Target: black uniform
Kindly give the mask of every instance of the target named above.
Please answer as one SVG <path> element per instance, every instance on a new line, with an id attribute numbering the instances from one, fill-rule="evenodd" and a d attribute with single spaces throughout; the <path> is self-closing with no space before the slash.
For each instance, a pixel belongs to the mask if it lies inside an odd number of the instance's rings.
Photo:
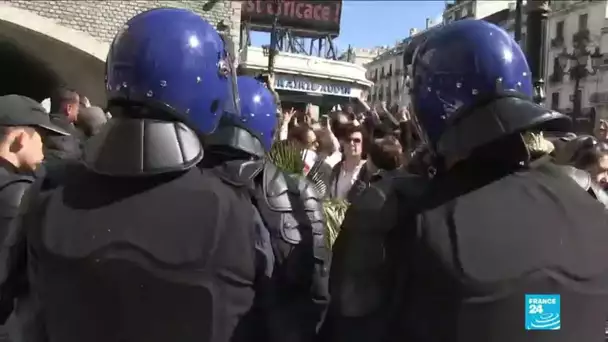
<path id="1" fill-rule="evenodd" d="M 24 271 L 21 263 L 27 259 L 31 288 L 41 303 L 40 320 L 50 342 L 175 341 L 252 341 L 254 327 L 245 318 L 253 305 L 256 284 L 255 215 L 248 193 L 239 192 L 209 171 L 195 167 L 202 157 L 202 148 L 195 133 L 182 124 L 144 119 L 114 119 L 98 134 L 85 149 L 85 165 L 71 165 L 62 185 L 39 183 L 37 191 L 28 198 L 29 208 L 18 231 L 13 234 L 11 251 L 1 259 L 5 280 L 1 285 L 6 288 Z M 178 150 L 156 150 L 168 146 L 181 146 Z"/>
<path id="2" fill-rule="evenodd" d="M 0 239 L 3 240 L 9 229 L 10 225 L 17 216 L 22 198 L 26 191 L 31 185 L 35 181 L 34 174 L 21 172 L 18 170 L 10 163 L 4 159 L 0 158 Z"/>
<path id="3" fill-rule="evenodd" d="M 266 251 L 274 260 L 273 271 L 260 284 L 260 295 L 256 300 L 256 318 L 260 326 L 267 327 L 256 338 L 260 341 L 269 341 L 296 342 L 313 340 L 317 330 L 317 326 L 322 321 L 329 299 L 327 285 L 329 262 L 329 252 L 325 239 L 323 210 L 320 196 L 313 188 L 311 183 L 299 177 L 290 177 L 264 158 L 251 161 L 239 159 L 222 161 L 216 154 L 216 162 L 221 164 L 214 171 L 223 179 L 249 179 L 248 189 L 253 203 L 259 212 L 269 233 L 271 249 Z M 205 161 L 213 164 L 210 158 Z M 229 181 L 234 184 L 239 182 Z"/>
<path id="4" fill-rule="evenodd" d="M 603 205 L 590 196 L 558 166 L 543 158 L 526 166 L 481 162 L 473 158 L 458 164 L 448 172 L 440 174 L 428 184 L 422 194 L 413 196 L 408 203 L 398 196 L 399 191 L 392 191 L 380 211 L 384 222 L 389 224 L 383 243 L 377 244 L 387 257 L 390 270 L 385 272 L 389 276 L 379 289 L 359 296 L 350 296 L 352 303 L 343 303 L 334 315 L 341 322 L 357 322 L 355 332 L 343 330 L 333 334 L 331 341 L 366 341 L 374 335 L 385 341 L 506 341 L 604 341 L 604 320 L 608 315 L 608 242 L 608 216 Z M 525 331 L 524 318 L 528 308 L 525 294 L 561 294 L 561 330 L 549 332 Z M 358 274 L 343 268 L 332 272 L 332 297 L 347 294 L 380 267 L 362 268 Z M 343 282 L 341 287 L 335 289 L 333 273 L 350 274 L 355 286 Z M 341 256 L 336 244 L 334 265 Z M 412 194 L 411 188 L 402 188 L 405 193 Z M 386 315 L 377 320 L 378 313 Z"/>
<path id="5" fill-rule="evenodd" d="M 40 167 L 34 171 L 20 170 L 7 160 L 0 158 L 0 241 L 5 244 L 11 230 L 18 216 L 24 195 L 34 181 L 44 173 L 44 168 Z M 40 135 L 45 136 L 58 135 L 67 136 L 67 132 L 52 124 L 43 107 L 35 100 L 19 95 L 6 95 L 0 97 L 0 126 L 7 127 L 35 127 Z M 23 275 L 12 280 L 9 285 L 0 287 L 0 322 L 5 323 L 14 308 L 19 320 L 12 318 L 2 329 L 1 341 L 9 340 L 5 330 L 9 330 L 13 341 L 27 341 L 21 331 L 25 329 L 34 321 L 30 315 L 34 300 L 28 295 L 27 278 Z M 7 256 L 6 249 L 1 249 L 0 254 L 0 259 Z M 0 271 L 0 283 L 3 283 L 5 273 Z M 20 299 L 15 304 L 14 298 Z"/>
<path id="6" fill-rule="evenodd" d="M 0 241 L 4 241 L 11 225 L 17 217 L 23 196 L 35 180 L 33 174 L 24 173 L 19 171 L 10 163 L 4 159 L 0 158 Z M 4 300 L 4 296 L 0 296 L 2 299 L 0 303 L 0 321 L 6 322 L 14 308 L 14 297 L 20 297 L 20 308 L 24 308 L 24 296 L 27 292 L 27 282 L 24 278 L 20 282 L 16 282 L 11 299 Z M 17 321 L 13 318 L 4 326 L 0 326 L 0 341 L 10 341 L 9 334 L 14 338 L 19 330 Z M 22 316 L 22 321 L 26 318 Z"/>

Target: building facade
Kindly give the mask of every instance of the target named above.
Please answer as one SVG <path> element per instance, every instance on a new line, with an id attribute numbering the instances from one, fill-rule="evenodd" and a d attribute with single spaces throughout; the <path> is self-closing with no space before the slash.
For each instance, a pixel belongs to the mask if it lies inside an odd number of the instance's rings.
<path id="1" fill-rule="evenodd" d="M 375 104 L 382 102 L 386 102 L 387 106 L 393 105 L 400 102 L 400 95 L 403 91 L 405 73 L 403 67 L 403 51 L 408 42 L 408 38 L 392 48 L 388 49 L 366 65 L 367 73 L 367 78 L 375 84 L 370 91 L 367 100 L 368 103 Z"/>
<path id="2" fill-rule="evenodd" d="M 374 105 L 385 102 L 388 108 L 396 105 L 403 106 L 409 103 L 407 92 L 405 88 L 407 86 L 408 72 L 407 65 L 404 65 L 404 53 L 408 47 L 416 37 L 419 37 L 425 32 L 412 28 L 409 37 L 397 43 L 392 47 L 385 50 L 370 62 L 365 65 L 367 70 L 367 78 L 374 83 L 367 97 L 367 103 Z M 427 29 L 441 24 L 427 19 Z"/>
<path id="3" fill-rule="evenodd" d="M 104 64 L 111 40 L 128 19 L 138 13 L 157 7 L 172 7 L 187 8 L 193 10 L 230 35 L 236 47 L 239 43 L 241 1 L 162 1 L 158 0 L 144 1 L 70 1 L 64 0 L 48 1 L 9 0 L 0 2 L 0 49 L 4 59 L 8 61 L 6 55 L 20 55 L 10 59 L 15 65 L 2 65 L 6 69 L 30 70 L 36 66 L 36 70 L 41 70 L 35 75 L 28 75 L 29 79 L 23 79 L 27 73 L 15 74 L 13 78 L 6 78 L 7 73 L 3 73 L 2 92 L 18 92 L 40 100 L 48 96 L 50 88 L 59 85 L 67 85 L 85 94 L 97 105 L 105 105 Z M 29 66 L 18 65 L 20 60 L 27 60 L 31 62 Z M 17 89 L 15 84 L 22 84 Z"/>
<path id="4" fill-rule="evenodd" d="M 350 48 L 339 56 L 338 60 L 351 62 L 360 66 L 364 66 L 373 61 L 377 57 L 388 50 L 388 47 L 380 46 L 379 47 L 369 48 Z"/>
<path id="5" fill-rule="evenodd" d="M 606 53 L 608 48 L 608 38 L 605 33 L 608 26 L 608 6 L 606 1 L 559 1 L 551 3 L 552 11 L 549 18 L 546 40 L 547 61 L 546 78 L 547 82 L 546 89 L 547 94 L 546 105 L 565 113 L 573 115 L 576 120 L 589 121 L 594 127 L 599 119 L 608 119 L 608 57 Z M 579 92 L 579 96 L 575 96 L 575 92 Z"/>
<path id="6" fill-rule="evenodd" d="M 454 1 L 446 1 L 446 6 L 443 15 L 443 19 L 445 23 L 469 18 L 482 19 L 490 16 L 498 12 L 509 9 L 511 4 L 516 1 L 510 0 L 488 0 L 484 1 L 470 0 L 456 0 Z"/>

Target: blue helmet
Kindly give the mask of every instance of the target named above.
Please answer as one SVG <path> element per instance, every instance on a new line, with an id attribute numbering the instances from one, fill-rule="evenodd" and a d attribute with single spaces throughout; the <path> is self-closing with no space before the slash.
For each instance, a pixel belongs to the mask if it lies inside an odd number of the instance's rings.
<path id="1" fill-rule="evenodd" d="M 208 146 L 218 147 L 221 149 L 226 147 L 242 151 L 255 156 L 262 157 L 269 151 L 273 142 L 273 134 L 277 124 L 277 106 L 276 101 L 272 93 L 266 88 L 265 84 L 249 76 L 238 76 L 238 89 L 240 100 L 240 107 L 241 115 L 234 115 L 230 113 L 225 113 L 222 118 L 218 129 L 212 134 L 207 137 L 206 142 Z"/>
<path id="2" fill-rule="evenodd" d="M 273 142 L 273 137 L 277 122 L 277 106 L 276 101 L 272 93 L 268 90 L 264 84 L 252 77 L 248 76 L 238 76 L 238 90 L 240 95 L 241 121 L 243 126 L 250 132 L 258 137 L 266 151 L 269 151 Z"/>
<path id="3" fill-rule="evenodd" d="M 493 24 L 480 20 L 461 20 L 430 31 L 426 40 L 417 47 L 412 64 L 411 95 L 414 119 L 421 136 L 436 153 L 444 155 L 451 154 L 465 154 L 475 148 L 493 141 L 503 136 L 543 124 L 553 123 L 549 130 L 569 130 L 569 118 L 533 103 L 532 99 L 534 92 L 530 70 L 525 56 L 517 42 L 504 30 Z"/>
<path id="4" fill-rule="evenodd" d="M 115 38 L 111 46 L 106 63 L 106 87 L 109 104 L 117 104 L 124 102 L 131 104 L 140 104 L 184 122 L 201 134 L 207 134 L 215 130 L 223 113 L 230 113 L 235 116 L 239 115 L 235 68 L 234 63 L 223 39 L 213 26 L 196 14 L 187 10 L 171 8 L 160 8 L 147 11 L 137 15 L 129 20 Z"/>

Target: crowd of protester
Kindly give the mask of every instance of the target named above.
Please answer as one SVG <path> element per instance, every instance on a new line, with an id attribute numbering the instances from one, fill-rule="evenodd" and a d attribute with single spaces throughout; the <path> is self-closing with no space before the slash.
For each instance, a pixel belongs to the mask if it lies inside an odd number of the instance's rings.
<path id="1" fill-rule="evenodd" d="M 396 170 L 405 170 L 412 173 L 425 175 L 433 171 L 428 168 L 430 164 L 423 144 L 418 137 L 407 108 L 393 107 L 388 110 L 383 102 L 375 108 L 363 112 L 355 113 L 352 106 L 346 106 L 345 110 L 336 110 L 320 116 L 318 121 L 308 112 L 298 112 L 292 109 L 283 110 L 278 139 L 292 141 L 302 148 L 305 165 L 304 173 L 314 170 L 323 176 L 323 181 L 329 186 L 328 197 L 350 201 L 366 187 L 379 173 Z M 578 169 L 587 171 L 593 179 L 605 189 L 608 185 L 608 121 L 600 120 L 594 132 L 580 132 L 558 137 L 545 137 L 551 145 L 552 155 L 559 164 L 570 165 Z"/>
<path id="2" fill-rule="evenodd" d="M 375 109 L 369 109 L 364 112 L 355 113 L 352 105 L 347 105 L 344 110 L 337 110 L 320 116 L 316 121 L 310 112 L 298 112 L 290 108 L 283 111 L 279 130 L 278 139 L 292 141 L 302 148 L 305 165 L 304 173 L 314 170 L 322 176 L 329 189 L 328 196 L 332 198 L 350 200 L 364 189 L 376 174 L 405 168 L 409 163 L 412 154 L 417 145 L 407 110 L 403 108 L 394 107 L 389 110 L 384 104 Z"/>

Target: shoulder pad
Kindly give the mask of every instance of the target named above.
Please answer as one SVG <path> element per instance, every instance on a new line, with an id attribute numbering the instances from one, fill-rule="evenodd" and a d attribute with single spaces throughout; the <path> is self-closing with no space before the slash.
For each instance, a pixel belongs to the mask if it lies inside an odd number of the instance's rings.
<path id="1" fill-rule="evenodd" d="M 588 172 L 576 168 L 572 166 L 560 166 L 560 170 L 564 172 L 567 176 L 574 180 L 574 181 L 586 191 L 590 189 L 592 182 L 591 177 Z"/>
<path id="2" fill-rule="evenodd" d="M 316 189 L 313 183 L 309 180 L 304 177 L 298 177 L 296 180 L 298 184 L 298 188 L 300 196 L 303 201 L 306 210 L 323 210 L 322 204 L 323 198 Z"/>
<path id="3" fill-rule="evenodd" d="M 241 160 L 232 160 L 221 164 L 213 169 L 215 174 L 226 183 L 236 186 L 242 186 L 248 184 L 261 172 L 264 163 L 260 160 L 247 161 Z"/>
<path id="4" fill-rule="evenodd" d="M 281 212 L 287 212 L 292 210 L 291 200 L 289 196 L 299 196 L 298 182 L 277 167 L 277 166 L 270 162 L 264 163 L 263 180 L 263 190 L 268 204 L 271 210 Z"/>

